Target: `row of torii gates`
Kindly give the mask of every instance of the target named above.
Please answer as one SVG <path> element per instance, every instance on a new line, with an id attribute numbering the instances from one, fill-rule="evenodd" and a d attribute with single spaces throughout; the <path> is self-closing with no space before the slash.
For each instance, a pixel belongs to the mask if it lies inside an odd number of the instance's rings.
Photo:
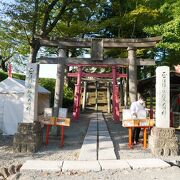
<path id="1" fill-rule="evenodd" d="M 151 48 L 155 46 L 157 42 L 161 41 L 161 37 L 157 37 L 137 39 L 105 39 L 100 38 L 88 39 L 75 39 L 53 38 L 45 38 L 36 37 L 39 42 L 41 46 L 55 47 L 60 49 L 59 57 L 55 58 L 39 57 L 40 64 L 57 64 L 57 74 L 55 91 L 54 102 L 53 115 L 58 117 L 58 111 L 59 107 L 62 107 L 63 92 L 64 82 L 64 76 L 65 66 L 72 66 L 77 67 L 77 73 L 72 73 L 68 72 L 68 77 L 77 77 L 77 82 L 75 85 L 75 89 L 73 111 L 73 120 L 79 120 L 80 110 L 81 86 L 82 77 L 112 78 L 112 96 L 113 118 L 116 122 L 120 120 L 119 97 L 119 88 L 117 84 L 117 78 L 128 78 L 129 82 L 129 97 L 131 102 L 136 101 L 137 99 L 137 66 L 142 66 L 155 65 L 155 61 L 152 59 L 136 59 L 136 52 L 137 48 Z M 104 48 L 126 48 L 128 52 L 128 58 L 103 58 L 103 52 Z M 66 57 L 66 51 L 72 48 L 91 48 L 91 58 L 82 58 Z M 112 71 L 111 73 L 86 73 L 82 71 L 82 67 L 111 67 Z M 128 69 L 128 74 L 116 72 L 118 67 L 123 67 Z"/>

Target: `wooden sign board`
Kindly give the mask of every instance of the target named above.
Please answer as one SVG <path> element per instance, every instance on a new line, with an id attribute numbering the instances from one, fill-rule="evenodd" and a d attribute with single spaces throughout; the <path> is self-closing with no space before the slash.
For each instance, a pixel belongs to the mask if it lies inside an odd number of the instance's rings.
<path id="1" fill-rule="evenodd" d="M 70 126 L 70 118 L 58 118 L 56 124 L 59 125 L 66 126 Z"/>
<path id="2" fill-rule="evenodd" d="M 66 108 L 59 108 L 59 111 L 58 118 L 66 118 L 67 117 L 68 109 Z"/>
<path id="3" fill-rule="evenodd" d="M 135 127 L 140 126 L 140 127 L 143 126 L 154 126 L 155 122 L 154 119 L 141 119 L 137 120 L 131 119 L 127 119 L 129 120 L 123 120 L 122 122 L 122 126 L 125 127 L 130 127 L 137 126 Z"/>
<path id="4" fill-rule="evenodd" d="M 44 108 L 44 118 L 47 118 L 52 117 L 52 108 Z"/>

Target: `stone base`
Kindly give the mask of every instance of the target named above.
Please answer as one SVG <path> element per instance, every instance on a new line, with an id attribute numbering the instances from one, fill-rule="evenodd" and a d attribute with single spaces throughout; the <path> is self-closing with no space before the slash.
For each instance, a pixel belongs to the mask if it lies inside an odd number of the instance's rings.
<path id="1" fill-rule="evenodd" d="M 13 144 L 13 151 L 16 153 L 33 153 L 37 151 L 40 147 L 42 144 L 42 140 L 43 138 L 42 133 L 41 126 L 40 122 L 36 121 L 37 122 L 29 123 L 20 123 L 18 126 L 18 132 L 14 135 Z"/>
<path id="2" fill-rule="evenodd" d="M 151 131 L 151 135 L 149 137 L 149 147 L 152 153 L 157 156 L 177 156 L 178 154 L 178 140 L 175 134 L 175 129 L 173 128 L 161 128 L 153 127 Z"/>

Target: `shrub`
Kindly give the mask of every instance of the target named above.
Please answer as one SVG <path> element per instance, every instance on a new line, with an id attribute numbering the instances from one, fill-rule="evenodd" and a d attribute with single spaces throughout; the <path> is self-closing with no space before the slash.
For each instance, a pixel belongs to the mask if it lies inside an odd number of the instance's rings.
<path id="1" fill-rule="evenodd" d="M 71 106 L 72 108 L 74 94 L 71 88 L 65 85 L 64 88 L 63 104 L 63 107 L 70 107 Z"/>

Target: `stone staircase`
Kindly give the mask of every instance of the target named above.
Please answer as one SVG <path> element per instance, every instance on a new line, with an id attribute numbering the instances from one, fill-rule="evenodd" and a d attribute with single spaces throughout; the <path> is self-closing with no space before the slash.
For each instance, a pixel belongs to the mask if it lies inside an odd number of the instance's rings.
<path id="1" fill-rule="evenodd" d="M 97 111 L 106 112 L 107 112 L 107 87 L 105 83 L 101 83 L 98 88 L 97 93 L 97 105 L 98 103 Z M 96 92 L 95 85 L 91 84 L 93 85 L 90 84 L 87 89 L 88 95 L 86 104 L 86 108 L 89 109 L 96 110 Z"/>

